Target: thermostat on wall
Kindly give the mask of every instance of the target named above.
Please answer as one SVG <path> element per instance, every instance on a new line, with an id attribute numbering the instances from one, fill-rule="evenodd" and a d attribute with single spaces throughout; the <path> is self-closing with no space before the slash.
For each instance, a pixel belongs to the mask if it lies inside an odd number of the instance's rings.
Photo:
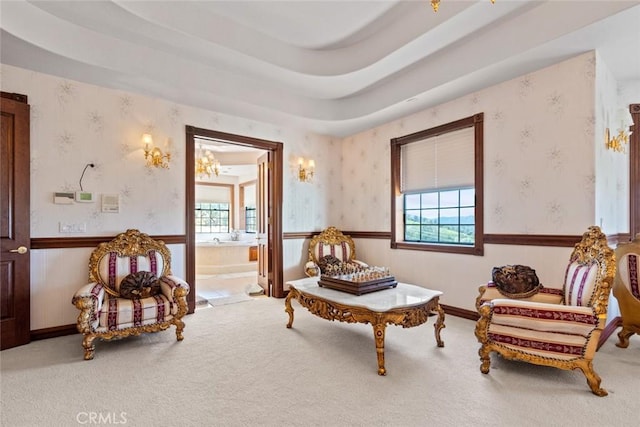
<path id="1" fill-rule="evenodd" d="M 75 191 L 75 201 L 77 202 L 92 203 L 95 201 L 94 198 L 94 193 L 88 192 L 77 191 L 76 193 Z"/>

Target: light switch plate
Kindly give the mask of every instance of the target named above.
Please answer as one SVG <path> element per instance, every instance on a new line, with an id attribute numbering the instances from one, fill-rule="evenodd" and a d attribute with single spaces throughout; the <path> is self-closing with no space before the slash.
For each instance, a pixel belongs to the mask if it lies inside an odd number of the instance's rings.
<path id="1" fill-rule="evenodd" d="M 86 223 L 82 222 L 83 223 L 75 223 L 59 222 L 59 232 L 62 233 L 86 233 Z"/>

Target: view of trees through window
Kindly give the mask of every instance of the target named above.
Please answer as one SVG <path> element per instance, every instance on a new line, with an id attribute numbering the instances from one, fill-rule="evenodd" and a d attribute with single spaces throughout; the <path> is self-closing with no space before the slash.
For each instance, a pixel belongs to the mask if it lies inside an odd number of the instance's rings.
<path id="1" fill-rule="evenodd" d="M 250 233 L 257 233 L 256 212 L 256 206 L 252 207 L 245 207 L 245 228 L 246 228 L 245 232 Z"/>
<path id="2" fill-rule="evenodd" d="M 196 203 L 195 210 L 195 233 L 212 233 L 221 232 L 225 233 L 229 232 L 229 219 L 230 207 L 229 203 Z"/>
<path id="3" fill-rule="evenodd" d="M 405 233 L 404 240 L 410 242 L 445 243 L 469 245 L 475 244 L 475 193 L 474 188 L 462 188 L 404 194 L 404 229 Z"/>

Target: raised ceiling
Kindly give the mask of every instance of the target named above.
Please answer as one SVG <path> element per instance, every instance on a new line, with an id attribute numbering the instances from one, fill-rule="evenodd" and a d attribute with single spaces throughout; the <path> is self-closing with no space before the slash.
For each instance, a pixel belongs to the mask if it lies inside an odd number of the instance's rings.
<path id="1" fill-rule="evenodd" d="M 347 136 L 593 49 L 597 50 L 620 83 L 640 79 L 640 1 L 555 1 L 498 0 L 492 5 L 489 0 L 468 1 L 442 0 L 439 12 L 434 14 L 428 0 L 406 1 L 0 1 L 1 46 L 0 57 L 2 63 L 103 86 L 164 98 L 175 102 L 280 125 L 301 127 L 321 134 Z"/>

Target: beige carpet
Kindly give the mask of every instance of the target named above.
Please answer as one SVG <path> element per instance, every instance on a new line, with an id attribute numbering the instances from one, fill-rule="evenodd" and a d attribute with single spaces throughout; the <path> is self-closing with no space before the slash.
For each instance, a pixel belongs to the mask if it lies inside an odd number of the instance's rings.
<path id="1" fill-rule="evenodd" d="M 413 329 L 388 326 L 386 340 L 386 377 L 378 376 L 372 329 L 369 325 L 334 323 L 315 317 L 295 304 L 294 329 L 286 329 L 287 318 L 283 300 L 261 297 L 239 304 L 231 304 L 200 310 L 186 318 L 185 341 L 176 343 L 174 330 L 111 342 L 98 342 L 95 360 L 83 361 L 79 335 L 44 340 L 1 352 L 1 426 L 62 426 L 89 425 L 90 418 L 128 426 L 579 426 L 637 426 L 640 385 L 640 340 L 635 335 L 626 351 L 614 346 L 614 336 L 601 348 L 594 363 L 610 396 L 602 398 L 592 395 L 582 374 L 502 360 L 494 355 L 491 373 L 481 375 L 472 321 L 447 316 L 442 336 L 446 347 L 436 347 L 432 322 Z"/>

